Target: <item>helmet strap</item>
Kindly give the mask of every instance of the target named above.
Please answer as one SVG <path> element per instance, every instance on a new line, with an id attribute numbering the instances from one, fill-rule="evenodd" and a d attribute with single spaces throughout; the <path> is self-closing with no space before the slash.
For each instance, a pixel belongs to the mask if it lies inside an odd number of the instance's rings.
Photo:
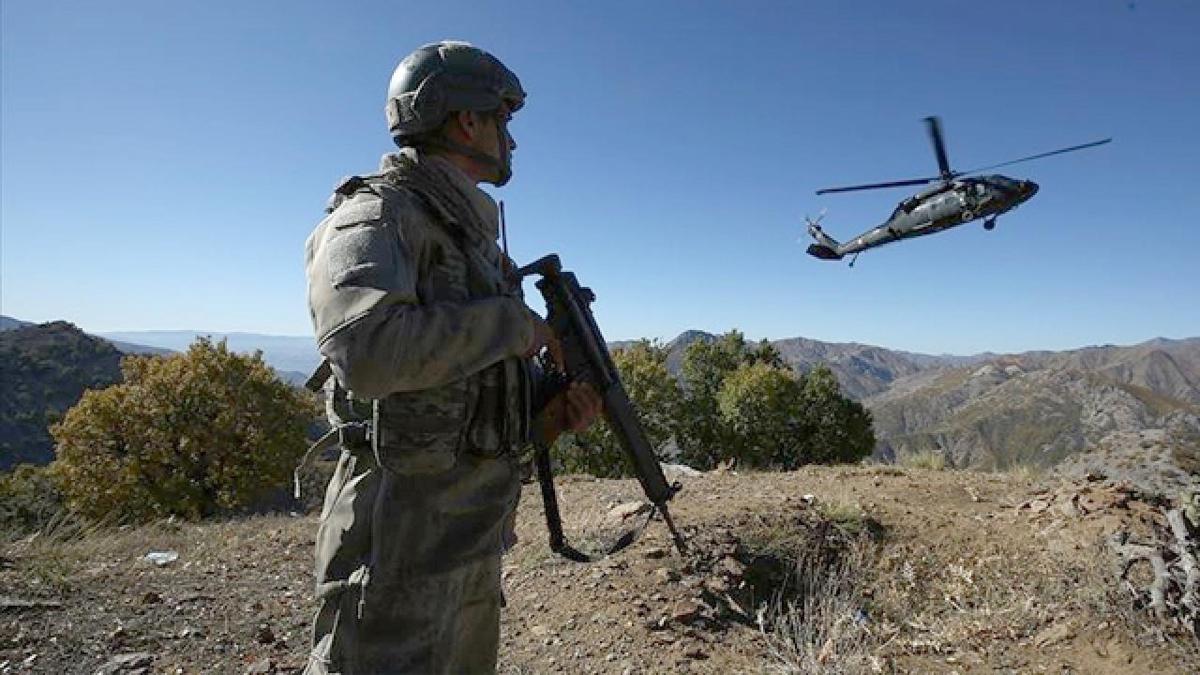
<path id="1" fill-rule="evenodd" d="M 497 143 L 499 159 L 469 146 L 447 138 L 444 134 L 422 138 L 411 144 L 421 148 L 429 148 L 447 151 L 464 156 L 488 166 L 496 170 L 498 175 L 496 181 L 488 181 L 498 187 L 505 185 L 512 178 L 511 161 L 511 153 L 507 128 L 501 117 L 496 116 L 498 135 Z"/>

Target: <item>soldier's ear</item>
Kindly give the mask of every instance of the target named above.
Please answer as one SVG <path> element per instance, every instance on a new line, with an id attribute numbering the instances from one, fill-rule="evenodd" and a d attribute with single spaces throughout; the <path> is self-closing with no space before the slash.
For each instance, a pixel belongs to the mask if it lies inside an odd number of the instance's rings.
<path id="1" fill-rule="evenodd" d="M 479 113 L 472 111 L 456 111 L 451 113 L 448 120 L 448 130 L 461 136 L 461 140 L 471 142 L 481 133 L 484 120 Z"/>

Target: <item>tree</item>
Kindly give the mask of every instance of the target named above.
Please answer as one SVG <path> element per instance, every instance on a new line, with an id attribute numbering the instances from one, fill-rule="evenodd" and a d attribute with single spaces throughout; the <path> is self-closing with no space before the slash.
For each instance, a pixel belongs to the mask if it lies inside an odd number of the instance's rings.
<path id="1" fill-rule="evenodd" d="M 165 356 L 128 356 L 120 363 L 125 382 L 105 389 L 88 391 L 51 431 L 57 445 L 53 471 L 69 504 L 87 517 L 139 520 L 174 514 L 194 519 L 249 505 L 272 488 L 286 484 L 305 449 L 307 428 L 318 409 L 314 397 L 285 383 L 263 361 L 260 353 L 241 355 L 229 351 L 226 343 L 200 338 L 184 354 Z"/>
<path id="2" fill-rule="evenodd" d="M 820 365 L 805 375 L 803 387 L 803 424 L 808 441 L 809 461 L 826 463 L 855 462 L 871 454 L 876 442 L 873 430 L 871 414 L 860 403 L 842 395 L 836 377 L 827 366 Z"/>
<path id="3" fill-rule="evenodd" d="M 805 375 L 797 375 L 788 370 L 770 366 L 767 361 L 744 364 L 726 378 L 718 395 L 719 407 L 724 423 L 734 432 L 726 451 L 727 455 L 751 466 L 781 470 L 792 470 L 809 463 L 855 462 L 870 454 L 875 444 L 870 414 L 861 404 L 842 395 L 835 376 L 827 366 L 819 366 Z"/>
<path id="4" fill-rule="evenodd" d="M 803 384 L 791 371 L 760 362 L 744 363 L 726 377 L 717 396 L 719 410 L 722 421 L 732 432 L 732 437 L 721 454 L 737 459 L 741 464 L 766 468 L 793 469 L 802 464 L 807 439 L 800 421 L 804 410 Z"/>
<path id="5" fill-rule="evenodd" d="M 612 357 L 648 442 L 656 453 L 660 453 L 673 435 L 681 399 L 681 393 L 677 381 L 668 371 L 666 365 L 667 352 L 659 343 L 641 340 L 625 348 L 614 350 Z M 567 435 L 556 445 L 555 456 L 567 472 L 584 472 L 603 477 L 617 477 L 630 475 L 632 470 L 622 448 L 606 421 L 602 419 L 583 433 Z"/>
<path id="6" fill-rule="evenodd" d="M 681 368 L 683 379 L 684 395 L 675 430 L 681 460 L 692 467 L 705 470 L 715 467 L 728 446 L 734 442 L 734 433 L 724 422 L 719 409 L 718 394 L 725 378 L 747 360 L 746 342 L 741 332 L 733 330 L 710 342 L 697 341 L 688 346 L 685 352 Z"/>

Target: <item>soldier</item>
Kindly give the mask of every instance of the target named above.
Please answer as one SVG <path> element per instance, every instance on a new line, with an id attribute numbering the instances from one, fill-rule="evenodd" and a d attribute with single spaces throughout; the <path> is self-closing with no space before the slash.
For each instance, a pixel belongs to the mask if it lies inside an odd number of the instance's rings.
<path id="1" fill-rule="evenodd" d="M 498 248 L 497 204 L 475 185 L 483 181 L 502 187 L 511 177 L 511 152 L 517 146 L 506 129 L 511 115 L 522 107 L 526 95 L 516 76 L 490 54 L 463 42 L 443 42 L 422 47 L 400 62 L 391 79 L 385 112 L 399 151 L 384 157 L 379 174 L 345 180 L 331 200 L 330 212 L 305 243 L 308 298 L 319 347 L 334 375 L 326 384 L 331 418 L 343 428 L 343 451 L 326 493 L 316 548 L 317 593 L 320 598 L 307 674 L 494 672 L 498 650 L 501 552 L 512 541 L 511 524 L 520 491 L 519 451 L 536 433 L 549 442 L 565 429 L 583 429 L 600 413 L 601 400 L 592 388 L 576 384 L 554 400 L 539 406 L 530 357 L 544 348 L 559 351 L 550 328 L 525 306 L 512 261 Z"/>

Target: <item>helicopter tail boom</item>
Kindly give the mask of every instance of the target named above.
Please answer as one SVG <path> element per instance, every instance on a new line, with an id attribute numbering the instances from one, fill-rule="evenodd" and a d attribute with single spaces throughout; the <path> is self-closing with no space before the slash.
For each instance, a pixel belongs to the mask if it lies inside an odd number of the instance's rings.
<path id="1" fill-rule="evenodd" d="M 817 258 L 825 260 L 840 260 L 843 256 L 830 247 L 820 244 L 812 244 L 807 249 L 807 253 Z"/>
<path id="2" fill-rule="evenodd" d="M 840 244 L 835 240 L 823 231 L 819 224 L 819 220 L 824 214 L 815 221 L 808 219 L 808 233 L 817 242 L 807 247 L 807 253 L 820 259 L 829 260 L 840 260 L 843 256 L 838 251 Z"/>

